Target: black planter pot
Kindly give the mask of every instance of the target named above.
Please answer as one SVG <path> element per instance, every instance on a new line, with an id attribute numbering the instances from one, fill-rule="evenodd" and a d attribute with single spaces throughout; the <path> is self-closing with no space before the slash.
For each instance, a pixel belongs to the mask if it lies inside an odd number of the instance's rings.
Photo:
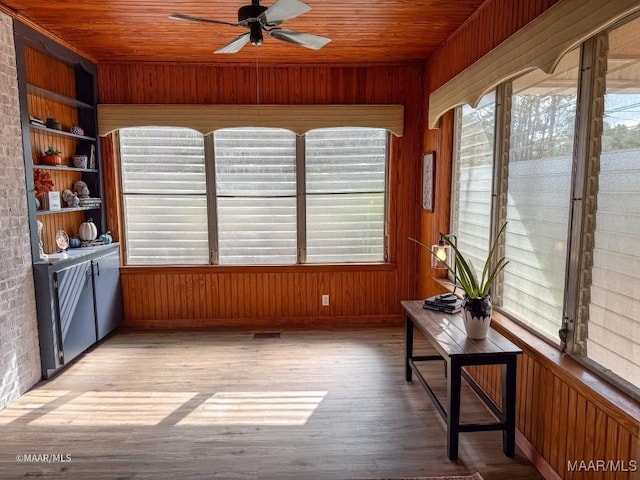
<path id="1" fill-rule="evenodd" d="M 482 339 L 486 338 L 490 325 L 492 310 L 492 305 L 489 296 L 482 298 L 469 298 L 465 296 L 462 303 L 462 314 L 468 337 L 472 339 Z"/>

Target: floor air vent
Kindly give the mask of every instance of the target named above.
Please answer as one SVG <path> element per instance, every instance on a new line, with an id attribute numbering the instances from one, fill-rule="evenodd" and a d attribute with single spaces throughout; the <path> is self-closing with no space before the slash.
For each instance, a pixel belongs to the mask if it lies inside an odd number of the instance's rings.
<path id="1" fill-rule="evenodd" d="M 254 335 L 254 339 L 262 339 L 277 338 L 277 339 L 281 338 L 281 336 L 280 332 L 263 332 L 259 333 L 255 333 Z"/>

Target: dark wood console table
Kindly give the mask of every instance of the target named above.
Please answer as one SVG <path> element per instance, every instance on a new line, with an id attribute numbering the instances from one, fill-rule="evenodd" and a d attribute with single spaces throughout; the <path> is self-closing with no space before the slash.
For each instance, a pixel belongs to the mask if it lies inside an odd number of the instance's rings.
<path id="1" fill-rule="evenodd" d="M 458 314 L 452 315 L 422 308 L 423 301 L 401 301 L 405 313 L 405 379 L 410 382 L 414 373 L 431 398 L 447 425 L 447 453 L 450 460 L 456 460 L 458 455 L 458 436 L 460 432 L 503 430 L 503 452 L 511 458 L 515 453 L 515 419 L 517 355 L 522 354 L 522 350 L 494 330 L 490 330 L 487 338 L 483 340 L 474 340 L 467 338 L 462 317 Z M 500 421 L 496 423 L 484 424 L 460 424 L 461 380 L 463 377 L 467 382 Z M 502 364 L 503 387 L 501 408 L 496 405 L 464 370 L 463 366 Z M 417 367 L 418 362 L 435 360 L 444 361 L 446 366 L 448 399 L 446 411 L 439 401 L 424 377 Z M 437 351 L 439 355 L 413 356 L 413 339 L 415 326 L 421 331 Z"/>

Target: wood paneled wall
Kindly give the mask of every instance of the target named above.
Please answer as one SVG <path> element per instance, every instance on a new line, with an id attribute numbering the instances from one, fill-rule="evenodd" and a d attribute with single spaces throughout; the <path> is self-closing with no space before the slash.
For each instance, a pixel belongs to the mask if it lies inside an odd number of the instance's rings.
<path id="1" fill-rule="evenodd" d="M 199 327 L 213 323 L 217 326 L 230 326 L 247 325 L 265 328 L 287 326 L 339 325 L 343 322 L 373 324 L 398 322 L 395 314 L 398 295 L 397 282 L 397 269 L 393 264 L 365 267 L 331 267 L 321 266 L 271 267 L 197 267 L 151 268 L 133 267 L 122 269 L 122 282 L 125 295 L 125 314 L 128 326 L 142 328 Z M 330 295 L 330 306 L 321 306 L 322 294 Z"/>
<path id="2" fill-rule="evenodd" d="M 350 266 L 269 268 L 259 267 L 249 271 L 215 267 L 171 270 L 150 268 L 122 269 L 127 324 L 139 326 L 166 326 L 263 325 L 268 322 L 285 322 L 289 324 L 322 323 L 375 323 L 401 320 L 400 300 L 415 298 L 416 248 L 406 237 L 417 235 L 418 195 L 424 112 L 422 108 L 423 88 L 423 66 L 418 64 L 366 67 L 323 66 L 259 67 L 257 78 L 255 66 L 225 67 L 209 65 L 139 64 L 101 64 L 99 68 L 100 103 L 255 104 L 258 96 L 261 104 L 403 104 L 405 109 L 405 135 L 400 138 L 392 137 L 390 150 L 388 227 L 391 270 L 363 267 L 355 271 Z M 107 169 L 118 169 L 110 149 L 105 148 L 104 158 L 107 199 L 117 190 L 116 172 Z M 157 311 L 147 300 L 157 293 L 156 281 L 181 294 L 167 297 L 168 304 Z M 320 310 L 321 285 L 330 285 L 331 308 Z M 118 231 L 117 216 L 111 211 L 108 224 L 111 230 Z M 266 309 L 271 297 L 278 299 L 274 306 Z M 208 281 L 218 285 L 215 289 L 206 287 Z M 113 210 L 115 203 L 109 201 L 108 208 Z M 161 319 L 152 319 L 156 313 Z M 204 280 L 205 290 L 200 289 Z"/>
<path id="3" fill-rule="evenodd" d="M 435 51 L 428 61 L 428 89 L 429 93 L 441 86 L 458 73 L 463 70 L 525 25 L 555 4 L 558 0 L 515 1 L 511 0 L 489 0 L 484 3 L 444 44 Z"/>
<path id="4" fill-rule="evenodd" d="M 435 244 L 439 238 L 439 232 L 450 233 L 451 176 L 452 172 L 453 134 L 454 117 L 453 112 L 449 112 L 441 118 L 439 130 L 427 130 L 424 139 L 424 152 L 434 152 L 435 160 L 434 183 L 434 208 L 431 213 L 420 208 L 419 225 L 419 234 L 421 241 L 427 245 Z M 418 277 L 418 283 L 417 290 L 418 298 L 431 296 L 442 292 L 442 287 L 435 279 L 447 276 L 446 271 L 431 269 L 431 254 L 427 252 L 421 247 L 417 247 Z"/>
<path id="5" fill-rule="evenodd" d="M 111 135 L 100 139 L 101 143 L 103 175 L 103 182 L 105 186 L 103 197 L 104 206 L 106 214 L 106 220 L 107 230 L 111 232 L 114 241 L 119 242 L 124 238 L 123 232 L 122 215 L 122 199 L 120 194 L 121 174 L 118 161 L 117 135 Z M 121 251 L 121 258 L 124 258 Z"/>

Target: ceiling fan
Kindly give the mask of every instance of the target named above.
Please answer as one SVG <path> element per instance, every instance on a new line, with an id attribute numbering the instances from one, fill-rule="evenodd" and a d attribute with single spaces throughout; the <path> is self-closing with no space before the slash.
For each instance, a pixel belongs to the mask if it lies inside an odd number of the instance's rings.
<path id="1" fill-rule="evenodd" d="M 239 36 L 227 44 L 215 51 L 215 53 L 227 54 L 236 53 L 249 42 L 256 46 L 263 44 L 263 30 L 272 38 L 316 50 L 329 43 L 330 39 L 318 36 L 281 28 L 278 25 L 312 10 L 310 6 L 298 0 L 278 0 L 270 7 L 261 6 L 259 0 L 252 0 L 251 4 L 240 7 L 238 11 L 238 23 L 233 23 L 177 13 L 168 16 L 172 19 L 206 23 L 219 24 L 246 28 L 250 31 Z"/>

